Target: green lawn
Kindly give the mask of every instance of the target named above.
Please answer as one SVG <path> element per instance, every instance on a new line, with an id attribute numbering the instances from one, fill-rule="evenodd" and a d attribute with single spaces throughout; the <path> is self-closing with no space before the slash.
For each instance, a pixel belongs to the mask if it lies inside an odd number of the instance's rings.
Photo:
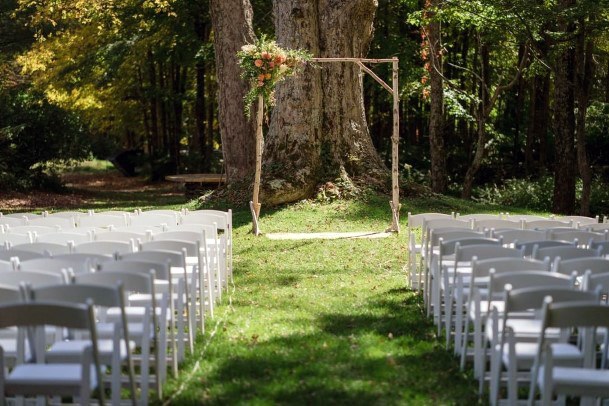
<path id="1" fill-rule="evenodd" d="M 168 382 L 165 393 L 166 401 L 178 404 L 477 404 L 476 385 L 469 375 L 460 372 L 456 361 L 434 337 L 432 325 L 424 316 L 421 299 L 406 287 L 404 268 L 406 261 L 406 233 L 383 239 L 359 239 L 280 241 L 250 235 L 249 212 L 239 211 L 234 214 L 234 284 L 217 309 L 215 318 L 206 320 L 206 335 L 199 337 L 196 353 L 183 367 L 178 380 Z M 360 231 L 382 231 L 391 223 L 387 198 L 372 198 L 365 202 L 337 202 L 329 204 L 303 203 L 271 211 L 263 207 L 261 225 L 263 232 Z M 407 211 L 469 211 L 478 209 L 457 200 L 442 199 L 437 201 L 421 200 L 405 202 L 402 223 L 405 228 Z"/>

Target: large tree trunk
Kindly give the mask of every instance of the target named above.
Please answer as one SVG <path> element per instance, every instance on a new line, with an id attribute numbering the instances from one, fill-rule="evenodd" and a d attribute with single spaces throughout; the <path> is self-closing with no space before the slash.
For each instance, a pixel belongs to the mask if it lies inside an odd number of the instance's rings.
<path id="1" fill-rule="evenodd" d="M 325 163 L 325 169 L 331 176 L 339 176 L 344 169 L 351 176 L 369 175 L 374 178 L 384 175 L 388 172 L 372 144 L 365 117 L 363 98 L 362 78 L 359 67 L 352 63 L 333 63 L 325 65 L 322 71 L 323 101 L 323 141 L 328 147 L 330 160 Z M 320 57 L 366 57 L 373 33 L 373 22 L 377 4 L 376 0 L 318 0 L 320 43 Z"/>
<path id="2" fill-rule="evenodd" d="M 229 183 L 253 172 L 255 157 L 255 125 L 254 120 L 247 119 L 244 115 L 243 97 L 247 93 L 249 85 L 240 78 L 240 70 L 236 54 L 245 43 L 254 43 L 255 37 L 252 26 L 253 11 L 249 0 L 210 0 L 210 4 L 214 34 L 214 46 L 216 58 L 216 68 L 219 87 L 218 95 L 219 105 L 219 122 L 222 145 L 227 177 Z"/>
<path id="3" fill-rule="evenodd" d="M 441 35 L 441 26 L 439 20 L 433 19 L 428 26 L 427 30 L 429 49 L 428 53 L 431 65 L 429 70 L 431 91 L 430 96 L 429 135 L 430 149 L 431 173 L 431 186 L 433 191 L 437 193 L 445 193 L 447 185 L 446 155 L 444 137 L 444 107 L 442 70 Z M 438 7 L 442 0 L 432 0 L 429 5 L 433 8 Z"/>
<path id="4" fill-rule="evenodd" d="M 265 159 L 263 201 L 269 204 L 276 204 L 298 200 L 309 196 L 313 191 L 319 178 L 321 169 L 321 157 L 320 150 L 322 134 L 322 86 L 320 69 L 308 65 L 303 72 L 279 84 L 276 90 L 276 106 L 273 112 L 264 152 Z M 285 48 L 306 49 L 314 55 L 319 55 L 319 31 L 317 3 L 305 0 L 283 0 L 274 2 L 274 10 L 276 33 L 279 45 Z"/>
<path id="5" fill-rule="evenodd" d="M 530 103 L 531 103 L 525 150 L 525 163 L 527 174 L 533 174 L 535 166 L 534 157 L 534 149 L 537 142 L 539 143 L 539 167 L 541 173 L 545 173 L 547 162 L 547 143 L 548 125 L 550 90 L 550 86 L 549 73 L 542 75 L 535 75 L 533 81 L 533 87 L 531 92 Z"/>
<path id="6" fill-rule="evenodd" d="M 554 185 L 553 208 L 554 213 L 569 214 L 574 213 L 575 201 L 575 160 L 574 137 L 575 124 L 574 103 L 575 57 L 574 49 L 566 45 L 559 53 L 555 62 L 554 104 L 555 148 L 556 153 Z M 572 23 L 564 21 L 559 23 L 559 30 L 563 32 L 572 32 L 573 28 Z M 573 4 L 573 0 L 561 0 L 560 6 L 566 8 Z"/>
<path id="7" fill-rule="evenodd" d="M 286 203 L 309 196 L 320 181 L 333 180 L 339 176 L 362 176 L 379 177 L 388 173 L 372 144 L 365 117 L 362 86 L 358 65 L 349 62 L 339 63 L 325 63 L 318 67 L 308 67 L 299 76 L 288 79 L 277 87 L 277 106 L 274 110 L 266 142 L 264 160 L 262 202 L 272 204 Z M 376 0 L 275 0 L 274 5 L 275 21 L 277 38 L 280 45 L 289 48 L 302 48 L 319 57 L 365 57 L 372 35 L 372 23 L 376 6 Z"/>

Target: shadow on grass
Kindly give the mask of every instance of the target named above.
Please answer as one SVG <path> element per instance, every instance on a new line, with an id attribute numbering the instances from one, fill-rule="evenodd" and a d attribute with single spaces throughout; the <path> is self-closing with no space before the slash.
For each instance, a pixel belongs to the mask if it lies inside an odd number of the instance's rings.
<path id="1" fill-rule="evenodd" d="M 257 335 L 236 337 L 229 335 L 237 326 L 228 325 L 211 346 L 211 368 L 200 380 L 200 384 L 180 398 L 176 399 L 177 404 L 347 404 L 351 405 L 392 404 L 457 404 L 470 405 L 478 402 L 473 383 L 459 369 L 457 363 L 433 337 L 432 326 L 422 313 L 420 299 L 407 289 L 391 289 L 377 294 L 350 313 L 344 309 L 340 312 L 319 314 L 312 322 L 313 332 L 293 332 L 283 335 L 275 335 L 260 341 Z"/>

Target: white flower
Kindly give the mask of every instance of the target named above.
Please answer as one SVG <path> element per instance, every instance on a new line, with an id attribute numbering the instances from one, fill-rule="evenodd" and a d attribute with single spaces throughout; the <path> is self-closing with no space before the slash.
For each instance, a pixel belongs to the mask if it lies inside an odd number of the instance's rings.
<path id="1" fill-rule="evenodd" d="M 242 52 L 251 53 L 255 52 L 256 48 L 256 46 L 251 44 L 248 44 L 241 47 Z"/>
<path id="2" fill-rule="evenodd" d="M 288 70 L 288 66 L 285 64 L 281 64 L 279 67 L 279 73 L 282 74 L 286 72 Z"/>

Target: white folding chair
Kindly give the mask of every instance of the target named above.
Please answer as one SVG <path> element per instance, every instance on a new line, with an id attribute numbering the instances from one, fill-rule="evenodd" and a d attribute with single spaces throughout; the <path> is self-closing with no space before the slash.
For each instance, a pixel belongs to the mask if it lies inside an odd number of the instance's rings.
<path id="1" fill-rule="evenodd" d="M 83 260 L 79 258 L 61 258 L 52 257 L 48 258 L 41 258 L 22 261 L 17 265 L 17 270 L 22 271 L 28 271 L 58 273 L 66 270 L 70 279 L 76 273 L 87 273 L 95 271 L 97 267 L 97 263 L 91 259 L 87 259 Z"/>
<path id="2" fill-rule="evenodd" d="M 104 323 L 104 327 L 113 330 L 112 338 L 98 338 L 97 344 L 101 364 L 111 367 L 110 387 L 112 404 L 120 405 L 122 384 L 121 369 L 126 366 L 132 404 L 136 404 L 134 372 L 131 353 L 135 348 L 135 344 L 129 340 L 128 324 L 125 309 L 125 298 L 122 283 L 118 282 L 115 287 L 96 285 L 77 284 L 73 285 L 57 285 L 38 288 L 26 288 L 26 296 L 31 300 L 37 302 L 54 302 L 78 304 L 84 304 L 91 300 L 94 304 L 99 323 Z M 56 342 L 51 345 L 46 354 L 46 362 L 51 363 L 78 363 L 83 353 L 84 348 L 91 345 L 91 337 L 76 337 Z M 118 308 L 120 313 L 120 322 L 112 323 L 106 323 L 105 315 L 109 308 Z"/>
<path id="3" fill-rule="evenodd" d="M 159 214 L 147 214 L 145 211 L 140 214 L 131 217 L 130 225 L 135 226 L 159 226 L 163 224 L 170 225 L 178 225 L 178 218 L 177 214 L 172 216 L 173 215 Z"/>
<path id="4" fill-rule="evenodd" d="M 458 341 L 461 346 L 460 370 L 464 370 L 467 357 L 473 357 L 474 350 L 482 348 L 482 336 L 486 318 L 498 293 L 489 291 L 489 285 L 491 272 L 495 275 L 510 273 L 537 271 L 549 272 L 550 268 L 549 260 L 545 262 L 518 257 L 497 258 L 481 259 L 476 258 L 472 260 L 472 272 L 469 278 L 469 287 L 464 287 L 467 283 L 461 278 L 457 279 L 457 289 L 465 292 L 457 296 L 466 300 L 464 319 L 464 325 L 461 331 L 462 337 Z M 473 336 L 478 340 L 478 344 L 470 353 L 469 346 L 472 341 L 470 337 L 470 324 L 474 326 Z"/>
<path id="5" fill-rule="evenodd" d="M 599 223 L 599 216 L 593 217 L 572 215 L 570 216 L 555 216 L 554 219 L 561 221 L 570 221 L 574 224 L 579 226 L 580 228 L 584 227 L 588 225 L 597 224 Z"/>
<path id="6" fill-rule="evenodd" d="M 163 324 L 159 325 L 158 321 L 166 320 L 167 300 L 162 300 L 157 304 L 157 296 L 154 284 L 154 271 L 148 273 L 126 272 L 112 272 L 108 271 L 75 275 L 75 284 L 88 284 L 114 287 L 121 282 L 127 298 L 133 294 L 141 294 L 149 298 L 149 301 L 140 300 L 137 306 L 132 306 L 128 300 L 125 304 L 130 339 L 136 342 L 138 350 L 132 358 L 139 363 L 139 374 L 136 379 L 140 386 L 140 403 L 147 404 L 151 385 L 156 389 L 158 399 L 162 399 L 162 384 L 165 380 L 167 365 L 167 360 L 163 350 L 166 344 L 161 333 L 167 329 Z M 107 322 L 120 322 L 120 311 L 111 312 L 111 308 L 107 313 Z M 103 338 L 113 337 L 114 329 L 107 329 L 102 325 L 99 330 L 99 336 Z M 154 372 L 154 376 L 150 375 L 151 367 Z M 158 317 L 154 317 L 154 313 L 158 313 Z M 160 312 L 154 311 L 160 307 Z"/>
<path id="7" fill-rule="evenodd" d="M 510 229 L 515 230 L 521 230 L 523 227 L 523 222 L 519 221 L 515 221 L 495 218 L 497 219 L 488 219 L 474 220 L 473 229 L 480 231 L 495 230 L 506 230 Z"/>
<path id="8" fill-rule="evenodd" d="M 3 215 L 5 216 L 0 216 L 0 225 L 8 226 L 12 228 L 13 227 L 23 226 L 27 224 L 27 218 L 22 216 L 23 217 L 18 218 L 14 217 L 10 217 L 9 215 Z"/>
<path id="9" fill-rule="evenodd" d="M 152 232 L 144 232 L 144 233 L 132 231 L 120 231 L 112 230 L 107 232 L 98 234 L 95 235 L 95 241 L 118 241 L 129 242 L 139 246 L 139 242 L 145 242 L 151 240 Z"/>
<path id="10" fill-rule="evenodd" d="M 12 249 L 0 251 L 0 260 L 10 261 L 15 257 L 17 262 L 32 259 L 39 258 L 48 257 L 48 255 L 42 253 Z"/>
<path id="11" fill-rule="evenodd" d="M 82 404 L 90 404 L 91 393 L 101 385 L 102 379 L 101 366 L 97 343 L 97 334 L 93 307 L 91 303 L 84 305 L 49 303 L 35 303 L 5 304 L 0 306 L 0 328 L 17 327 L 23 328 L 28 327 L 30 343 L 35 341 L 33 333 L 41 330 L 31 327 L 49 325 L 71 329 L 80 329 L 86 331 L 92 339 L 91 346 L 86 347 L 79 363 L 49 364 L 44 363 L 44 351 L 36 351 L 37 345 L 31 345 L 32 356 L 31 362 L 20 363 L 7 373 L 5 368 L 3 352 L 0 347 L 0 404 L 6 404 L 6 397 L 17 396 L 70 396 L 78 400 Z M 105 399 L 103 390 L 98 390 L 99 403 L 104 405 Z"/>
<path id="12" fill-rule="evenodd" d="M 553 396 L 558 395 L 562 400 L 566 395 L 586 398 L 609 398 L 609 370 L 596 368 L 596 333 L 599 328 L 609 329 L 609 306 L 597 304 L 583 303 L 553 303 L 551 298 L 547 298 L 542 311 L 543 322 L 537 351 L 531 375 L 531 384 L 529 394 L 529 405 L 533 404 L 538 387 L 540 392 L 542 406 L 551 405 Z M 552 346 L 547 344 L 546 332 L 551 328 L 568 329 L 577 329 L 581 344 L 581 349 L 584 355 L 583 362 L 577 366 L 562 366 L 556 365 Z M 607 358 L 608 344 L 606 338 L 602 353 L 603 360 Z"/>
<path id="13" fill-rule="evenodd" d="M 574 244 L 572 242 L 541 239 L 543 240 L 535 240 L 523 242 L 517 241 L 519 240 L 514 241 L 514 247 L 518 249 L 524 249 L 524 256 L 534 258 L 537 250 L 541 248 L 554 247 L 565 246 L 574 247 Z"/>
<path id="14" fill-rule="evenodd" d="M 546 297 L 551 296 L 555 302 L 588 302 L 592 304 L 598 303 L 599 297 L 599 292 L 586 292 L 562 287 L 530 287 L 518 289 L 513 289 L 508 285 L 505 290 L 504 308 L 500 323 L 497 342 L 491 348 L 491 365 L 490 402 L 495 405 L 499 403 L 499 396 L 503 372 L 505 368 L 509 404 L 518 404 L 518 385 L 529 384 L 530 371 L 534 361 L 538 345 L 536 341 L 542 329 L 542 323 L 538 316 Z M 567 337 L 558 330 L 548 331 L 556 358 L 563 365 L 576 365 L 582 361 L 583 355 L 580 349 L 575 345 L 566 342 Z"/>
<path id="15" fill-rule="evenodd" d="M 563 259 L 561 258 L 553 264 L 553 271 L 561 274 L 569 275 L 576 271 L 578 277 L 582 277 L 586 271 L 591 271 L 592 274 L 596 274 L 609 272 L 609 259 L 601 257 L 582 257 L 584 258 Z"/>
<path id="16" fill-rule="evenodd" d="M 583 248 L 588 248 L 591 241 L 598 242 L 607 241 L 607 236 L 609 232 L 602 233 L 589 231 L 578 229 L 574 229 L 572 230 L 553 230 L 548 233 L 548 238 L 552 240 L 556 240 L 567 241 L 576 243 L 578 247 Z"/>
<path id="17" fill-rule="evenodd" d="M 548 220 L 541 220 L 525 221 L 524 226 L 525 229 L 530 229 L 545 230 L 551 228 L 569 227 L 573 227 L 573 223 L 570 221 L 566 221 L 552 220 L 546 219 Z"/>

